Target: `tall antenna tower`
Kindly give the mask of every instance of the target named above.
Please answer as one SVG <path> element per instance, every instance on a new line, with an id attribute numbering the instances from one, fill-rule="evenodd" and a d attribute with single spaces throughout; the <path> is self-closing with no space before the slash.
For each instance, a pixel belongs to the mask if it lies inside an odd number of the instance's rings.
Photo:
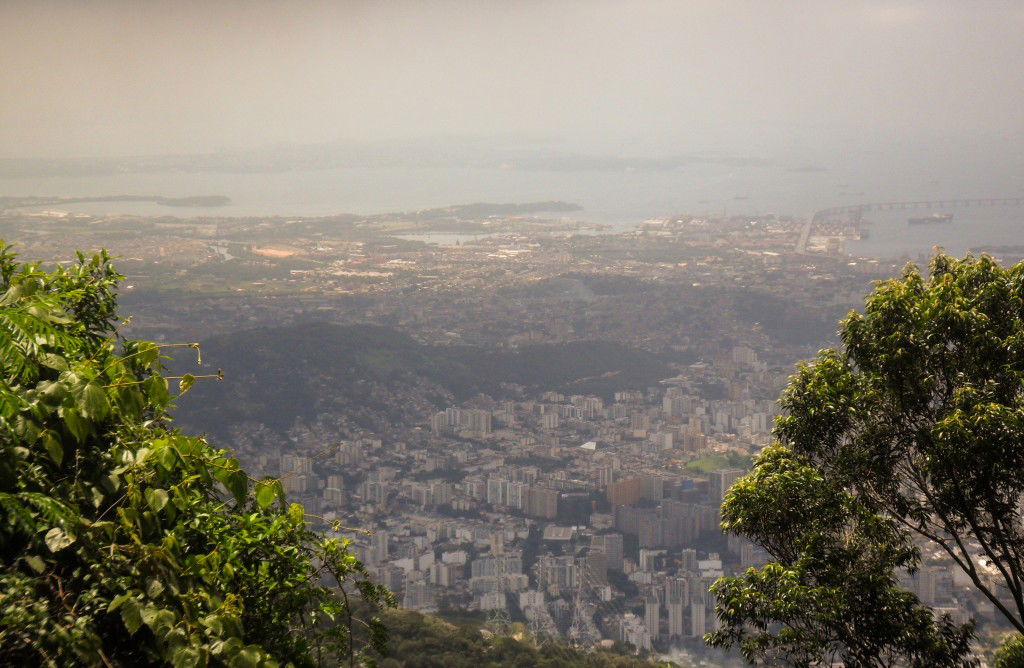
<path id="1" fill-rule="evenodd" d="M 540 646 L 550 642 L 558 633 L 557 628 L 551 615 L 545 606 L 528 606 L 523 611 L 528 621 L 531 634 L 536 644 Z"/>
<path id="2" fill-rule="evenodd" d="M 583 592 L 586 564 L 582 559 L 575 559 L 575 582 L 572 617 L 567 635 L 572 645 L 585 648 L 591 647 L 597 640 L 593 631 L 593 621 L 589 617 L 586 604 L 584 600 Z"/>
<path id="3" fill-rule="evenodd" d="M 542 600 L 540 605 L 527 605 L 523 610 L 524 615 L 527 619 L 530 631 L 535 643 L 539 647 L 545 645 L 561 635 L 547 604 Z M 543 589 L 541 585 L 542 575 L 542 563 L 539 559 L 532 567 L 532 571 L 543 598 Z"/>
<path id="4" fill-rule="evenodd" d="M 491 535 L 491 546 L 492 554 L 495 560 L 495 586 L 493 591 L 497 593 L 500 603 L 499 607 L 488 609 L 486 627 L 496 635 L 501 636 L 508 635 L 511 622 L 507 609 L 505 597 L 505 583 L 506 561 L 504 546 L 504 535 L 500 532 Z"/>

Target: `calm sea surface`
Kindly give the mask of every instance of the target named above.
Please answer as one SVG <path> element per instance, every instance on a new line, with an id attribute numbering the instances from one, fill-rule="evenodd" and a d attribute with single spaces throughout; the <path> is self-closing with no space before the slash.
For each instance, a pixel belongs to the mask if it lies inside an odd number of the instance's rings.
<path id="1" fill-rule="evenodd" d="M 343 168 L 326 170 L 236 174 L 190 173 L 123 174 L 101 176 L 0 179 L 0 195 L 104 196 L 125 194 L 177 197 L 195 195 L 227 195 L 233 203 L 218 208 L 177 208 L 142 202 L 77 203 L 66 208 L 87 213 L 192 216 L 317 216 L 341 213 L 363 214 L 412 210 L 475 202 L 519 202 L 558 200 L 580 203 L 584 210 L 568 214 L 572 218 L 609 224 L 617 230 L 629 229 L 645 219 L 679 214 L 748 215 L 775 213 L 803 217 L 817 208 L 864 202 L 960 197 L 1020 196 L 1019 180 L 1007 177 L 1002 184 L 980 173 L 944 174 L 940 168 L 920 172 L 902 167 L 872 168 L 852 164 L 830 169 L 789 170 L 770 165 L 733 166 L 715 163 L 690 165 L 670 171 L 541 171 L 470 168 Z M 980 244 L 1024 244 L 1024 212 L 1019 208 L 998 208 L 953 210 L 953 223 L 908 227 L 906 217 L 930 213 L 924 210 L 871 213 L 870 238 L 848 245 L 851 254 L 887 256 L 925 252 L 938 243 L 954 254 Z"/>

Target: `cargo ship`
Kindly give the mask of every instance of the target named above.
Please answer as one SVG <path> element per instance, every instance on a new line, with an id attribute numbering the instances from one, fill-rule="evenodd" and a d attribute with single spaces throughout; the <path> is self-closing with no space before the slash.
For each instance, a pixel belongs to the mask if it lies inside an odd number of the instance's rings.
<path id="1" fill-rule="evenodd" d="M 952 222 L 953 214 L 935 213 L 929 214 L 931 215 L 920 217 L 910 217 L 907 222 L 912 225 L 919 224 L 944 223 Z"/>

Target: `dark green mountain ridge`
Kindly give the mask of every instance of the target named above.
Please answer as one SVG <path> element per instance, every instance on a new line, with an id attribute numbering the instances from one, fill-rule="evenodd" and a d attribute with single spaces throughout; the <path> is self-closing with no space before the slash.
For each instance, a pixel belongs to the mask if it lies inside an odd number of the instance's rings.
<path id="1" fill-rule="evenodd" d="M 395 421 L 424 419 L 429 411 L 482 394 L 497 398 L 515 397 L 519 391 L 554 389 L 572 393 L 608 395 L 619 389 L 643 388 L 675 373 L 672 365 L 693 362 L 690 353 L 657 354 L 603 341 L 529 345 L 514 349 L 490 349 L 467 346 L 426 345 L 395 329 L 371 325 L 347 325 L 313 322 L 286 327 L 264 327 L 213 337 L 201 342 L 204 361 L 210 369 L 223 368 L 226 378 L 222 383 L 200 383 L 179 401 L 178 416 L 183 425 L 219 436 L 228 434 L 231 426 L 242 422 L 258 422 L 276 431 L 286 431 L 296 419 L 313 420 L 322 413 L 345 414 L 370 420 L 374 417 Z M 177 370 L 193 370 L 182 357 L 173 365 Z"/>

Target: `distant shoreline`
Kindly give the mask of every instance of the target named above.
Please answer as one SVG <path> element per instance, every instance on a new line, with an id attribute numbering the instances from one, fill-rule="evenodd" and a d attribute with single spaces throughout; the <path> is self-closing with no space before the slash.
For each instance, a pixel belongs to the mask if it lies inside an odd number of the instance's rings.
<path id="1" fill-rule="evenodd" d="M 968 249 L 968 252 L 977 255 L 982 254 L 1005 253 L 1011 253 L 1024 255 L 1024 245 L 987 245 L 983 246 L 975 246 Z"/>
<path id="2" fill-rule="evenodd" d="M 165 206 L 195 208 L 228 206 L 232 201 L 229 197 L 222 195 L 206 195 L 175 197 L 148 195 L 111 195 L 109 196 L 74 197 L 31 196 L 17 197 L 0 197 L 0 208 L 13 208 L 105 202 L 151 202 Z"/>

